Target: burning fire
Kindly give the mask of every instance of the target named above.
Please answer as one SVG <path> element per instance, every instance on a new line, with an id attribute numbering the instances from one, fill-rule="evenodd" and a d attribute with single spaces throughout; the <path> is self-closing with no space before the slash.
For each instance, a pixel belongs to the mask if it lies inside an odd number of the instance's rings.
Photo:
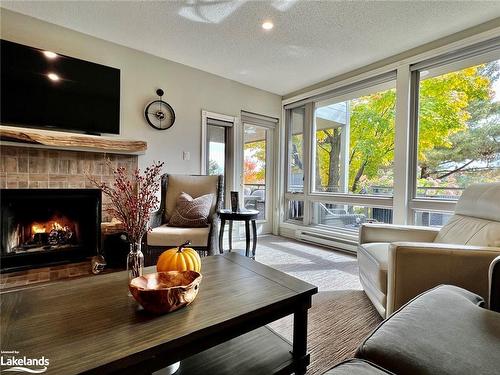
<path id="1" fill-rule="evenodd" d="M 33 225 L 32 226 L 32 232 L 33 234 L 42 233 L 46 233 L 46 230 L 45 225 L 41 225 L 35 224 Z"/>
<path id="2" fill-rule="evenodd" d="M 51 231 L 52 230 L 63 230 L 63 226 L 61 225 L 56 221 L 53 221 L 55 222 L 40 224 L 33 224 L 32 227 L 32 234 L 42 233 L 46 233 Z M 46 228 L 48 227 L 49 229 Z"/>

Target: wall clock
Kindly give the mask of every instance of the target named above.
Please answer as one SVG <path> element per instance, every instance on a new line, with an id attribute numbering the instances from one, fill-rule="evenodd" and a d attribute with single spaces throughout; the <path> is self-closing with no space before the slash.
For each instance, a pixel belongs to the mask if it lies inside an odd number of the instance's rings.
<path id="1" fill-rule="evenodd" d="M 155 129 L 160 130 L 165 130 L 171 128 L 175 121 L 175 113 L 172 107 L 166 102 L 162 100 L 162 96 L 164 95 L 164 91 L 161 89 L 157 89 L 156 93 L 159 97 L 159 99 L 153 101 L 146 106 L 144 114 L 145 118 L 149 125 Z"/>

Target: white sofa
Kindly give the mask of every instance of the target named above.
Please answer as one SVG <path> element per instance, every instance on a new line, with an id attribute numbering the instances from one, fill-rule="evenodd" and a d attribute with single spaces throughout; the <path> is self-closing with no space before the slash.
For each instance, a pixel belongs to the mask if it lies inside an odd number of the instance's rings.
<path id="1" fill-rule="evenodd" d="M 386 317 L 417 295 L 440 284 L 452 284 L 473 292 L 488 300 L 488 268 L 493 259 L 500 254 L 500 182 L 496 183 L 472 185 L 464 191 L 456 206 L 455 213 L 447 224 L 440 229 L 424 227 L 377 224 L 362 224 L 359 236 L 358 260 L 360 279 L 366 293 L 382 317 Z"/>

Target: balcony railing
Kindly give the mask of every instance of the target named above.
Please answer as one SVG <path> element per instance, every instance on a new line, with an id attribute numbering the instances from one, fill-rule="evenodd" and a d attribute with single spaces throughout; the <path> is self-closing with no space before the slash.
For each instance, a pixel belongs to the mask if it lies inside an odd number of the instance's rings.
<path id="1" fill-rule="evenodd" d="M 427 198 L 457 200 L 460 196 L 465 188 L 457 187 L 427 187 L 419 186 L 417 189 L 417 197 L 422 198 Z M 393 187 L 374 185 L 366 188 L 363 188 L 359 194 L 364 195 L 393 195 Z M 344 190 L 338 185 L 337 187 L 317 187 L 315 191 L 329 193 L 338 193 Z M 294 186 L 289 188 L 292 192 L 296 190 L 302 189 L 302 187 Z"/>
<path id="2" fill-rule="evenodd" d="M 265 219 L 266 190 L 265 184 L 244 184 L 244 207 L 247 209 L 255 209 L 259 211 L 258 220 L 262 220 Z"/>
<path id="3" fill-rule="evenodd" d="M 417 192 L 416 196 L 422 198 L 433 198 L 442 199 L 457 200 L 461 196 L 464 189 L 466 188 L 454 187 L 417 187 Z"/>
<path id="4" fill-rule="evenodd" d="M 392 209 L 376 207 L 357 207 L 347 204 L 341 204 L 321 202 L 316 202 L 314 221 L 316 224 L 336 227 L 351 228 L 358 228 L 362 223 L 369 222 L 392 223 Z M 465 188 L 451 187 L 417 187 L 418 198 L 446 199 L 451 200 L 457 200 L 460 196 Z M 451 214 L 443 212 L 417 212 L 416 221 L 417 225 L 434 226 L 442 226 L 449 220 Z M 304 201 L 294 200 L 290 200 L 287 207 L 288 211 L 287 220 L 302 221 L 304 205 Z M 364 192 L 364 194 L 379 195 L 393 195 L 393 188 L 385 186 L 372 186 Z M 297 190 L 303 188 L 296 186 Z"/>

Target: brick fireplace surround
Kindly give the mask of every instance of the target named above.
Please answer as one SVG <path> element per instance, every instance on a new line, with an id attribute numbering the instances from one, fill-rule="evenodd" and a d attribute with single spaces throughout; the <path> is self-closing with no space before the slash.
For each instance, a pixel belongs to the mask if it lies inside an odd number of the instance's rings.
<path id="1" fill-rule="evenodd" d="M 112 170 L 106 164 L 107 158 L 112 162 L 112 169 L 121 166 L 132 172 L 138 166 L 138 157 L 134 155 L 124 155 L 77 151 L 54 150 L 9 146 L 1 146 L 0 151 L 0 188 L 94 188 L 84 175 L 84 171 L 89 170 L 94 175 L 100 177 L 102 181 L 110 181 L 113 177 Z"/>
<path id="2" fill-rule="evenodd" d="M 0 188 L 91 188 L 95 187 L 86 179 L 84 172 L 88 170 L 95 176 L 105 183 L 113 180 L 113 170 L 117 167 L 125 167 L 129 174 L 138 167 L 138 156 L 92 152 L 40 149 L 24 147 L 8 146 L 1 146 L 0 151 Z M 86 275 L 90 274 L 90 262 L 78 263 L 4 274 L 0 275 L 0 288 L 18 287 L 30 284 Z M 105 209 L 109 202 L 104 195 L 102 217 L 103 221 L 111 221 Z M 109 168 L 106 164 L 109 158 L 113 167 Z"/>

